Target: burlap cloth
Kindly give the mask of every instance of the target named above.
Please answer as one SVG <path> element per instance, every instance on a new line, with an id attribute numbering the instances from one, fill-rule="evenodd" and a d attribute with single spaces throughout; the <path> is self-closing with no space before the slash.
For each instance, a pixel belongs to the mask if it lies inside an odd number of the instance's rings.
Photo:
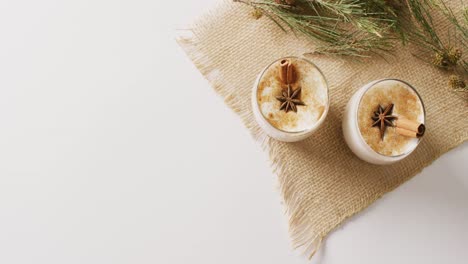
<path id="1" fill-rule="evenodd" d="M 252 87 L 258 73 L 267 65 L 278 58 L 291 55 L 299 56 L 314 49 L 313 44 L 291 34 L 286 34 L 266 17 L 256 20 L 249 15 L 251 8 L 226 0 L 194 23 L 191 36 L 179 38 L 179 43 L 218 93 L 225 99 L 226 104 L 238 114 L 246 126 L 269 154 L 273 168 L 278 176 L 281 191 L 289 218 L 290 231 L 294 247 L 300 247 L 308 254 L 313 255 L 327 234 L 349 217 L 363 210 L 381 196 L 397 187 L 415 175 L 444 153 L 464 142 L 468 135 L 468 108 L 463 99 L 451 92 L 447 86 L 447 75 L 434 67 L 417 59 L 405 48 L 400 48 L 394 57 L 374 58 L 360 62 L 353 59 L 321 56 L 308 57 L 324 72 L 330 86 L 331 107 L 325 123 L 316 133 L 306 140 L 295 143 L 283 143 L 267 137 L 256 124 L 251 111 L 250 99 Z M 345 105 L 355 91 L 369 81 L 389 77 L 405 80 L 414 85 L 423 98 L 427 113 L 427 132 L 421 144 L 408 158 L 392 166 L 377 166 L 361 161 L 349 150 L 342 137 L 341 118 Z"/>

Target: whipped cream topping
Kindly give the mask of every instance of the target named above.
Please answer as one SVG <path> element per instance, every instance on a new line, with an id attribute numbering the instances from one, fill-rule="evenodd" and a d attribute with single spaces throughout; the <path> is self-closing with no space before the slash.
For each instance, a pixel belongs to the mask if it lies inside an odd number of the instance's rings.
<path id="1" fill-rule="evenodd" d="M 260 77 L 257 89 L 257 101 L 261 112 L 264 117 L 271 125 L 280 130 L 288 132 L 299 132 L 306 131 L 313 128 L 320 119 L 325 111 L 328 103 L 328 88 L 324 77 L 320 71 L 312 64 L 305 60 L 297 58 L 287 58 L 295 67 L 297 75 L 297 81 L 292 85 L 293 91 L 301 87 L 301 93 L 300 98 L 305 104 L 305 106 L 297 106 L 297 113 L 292 111 L 286 112 L 280 109 L 281 103 L 276 99 L 287 86 L 281 82 L 279 75 L 280 59 L 268 67 Z"/>
<path id="2" fill-rule="evenodd" d="M 374 151 L 387 156 L 397 156 L 407 153 L 415 148 L 419 142 L 418 138 L 407 137 L 397 134 L 394 127 L 387 127 L 383 140 L 381 140 L 379 129 L 378 127 L 372 127 L 373 121 L 371 117 L 379 105 L 386 106 L 392 103 L 394 104 L 393 115 L 405 117 L 407 119 L 424 123 L 424 111 L 422 102 L 416 92 L 409 86 L 405 83 L 395 80 L 385 80 L 377 83 L 367 90 L 361 99 L 358 109 L 358 124 L 361 135 L 365 141 Z"/>

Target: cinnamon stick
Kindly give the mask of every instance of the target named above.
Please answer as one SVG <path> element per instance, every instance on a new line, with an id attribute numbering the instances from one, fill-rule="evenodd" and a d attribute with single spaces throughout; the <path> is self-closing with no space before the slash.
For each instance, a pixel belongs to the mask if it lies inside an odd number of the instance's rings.
<path id="1" fill-rule="evenodd" d="M 417 138 L 418 136 L 417 137 L 417 132 L 415 131 L 408 130 L 400 127 L 396 127 L 396 133 L 398 133 L 400 135 L 408 137 Z"/>
<path id="2" fill-rule="evenodd" d="M 287 60 L 282 60 L 280 63 L 280 71 L 279 69 L 280 78 L 282 82 L 287 84 L 288 69 L 289 61 Z"/>
<path id="3" fill-rule="evenodd" d="M 290 61 L 285 59 L 285 60 L 280 61 L 280 67 L 279 72 L 281 81 L 286 84 L 291 84 L 295 82 L 296 80 L 296 74 L 294 66 Z"/>
<path id="4" fill-rule="evenodd" d="M 421 123 L 414 121 L 409 120 L 404 117 L 398 117 L 398 118 L 396 121 L 396 127 L 399 128 L 415 132 L 418 138 L 424 135 L 425 131 L 425 125 Z"/>

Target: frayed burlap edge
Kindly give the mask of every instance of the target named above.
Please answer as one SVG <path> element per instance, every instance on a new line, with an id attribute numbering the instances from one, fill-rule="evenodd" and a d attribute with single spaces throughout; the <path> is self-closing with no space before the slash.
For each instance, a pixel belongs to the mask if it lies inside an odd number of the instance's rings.
<path id="1" fill-rule="evenodd" d="M 253 137 L 269 155 L 273 172 L 278 175 L 287 175 L 288 171 L 276 154 L 276 150 L 269 147 L 268 142 L 270 139 L 261 129 L 256 123 L 250 109 L 246 109 L 240 106 L 235 94 L 231 93 L 223 88 L 216 80 L 215 74 L 210 74 L 214 71 L 216 71 L 196 48 L 195 36 L 190 38 L 183 37 L 178 38 L 177 41 L 187 54 L 194 64 L 209 82 L 217 93 L 223 98 L 225 103 L 237 114 L 240 116 L 242 122 L 248 129 Z M 286 213 L 289 217 L 289 229 L 292 240 L 292 244 L 295 249 L 303 249 L 303 252 L 309 254 L 310 259 L 320 247 L 324 236 L 314 231 L 312 226 L 307 222 L 307 218 L 302 215 L 297 202 L 300 197 L 294 197 L 294 194 L 290 195 L 285 195 L 292 192 L 287 192 L 288 182 L 280 181 L 279 186 L 285 206 Z"/>

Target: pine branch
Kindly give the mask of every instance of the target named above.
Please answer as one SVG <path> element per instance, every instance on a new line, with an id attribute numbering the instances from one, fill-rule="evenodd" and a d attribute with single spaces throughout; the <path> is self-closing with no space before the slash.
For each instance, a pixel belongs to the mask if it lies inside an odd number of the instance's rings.
<path id="1" fill-rule="evenodd" d="M 392 49 L 394 45 L 390 37 L 391 31 L 398 22 L 395 15 L 382 8 L 377 8 L 371 9 L 368 2 L 380 1 L 384 0 L 297 0 L 294 5 L 289 5 L 285 4 L 281 1 L 269 0 L 259 0 L 255 1 L 243 0 L 233 0 L 236 2 L 240 2 L 259 10 L 284 30 L 300 33 L 312 40 L 319 42 L 319 53 L 331 53 L 343 55 L 358 56 L 368 56 L 372 53 L 384 51 L 388 52 Z"/>

